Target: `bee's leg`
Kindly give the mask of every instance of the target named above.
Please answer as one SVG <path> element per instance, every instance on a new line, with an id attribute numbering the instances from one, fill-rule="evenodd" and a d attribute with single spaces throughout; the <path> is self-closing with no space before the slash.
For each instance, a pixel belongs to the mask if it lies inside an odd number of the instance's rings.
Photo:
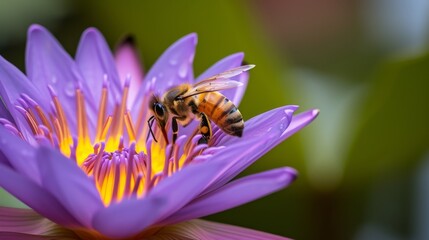
<path id="1" fill-rule="evenodd" d="M 202 113 L 200 113 L 200 117 L 201 119 L 199 127 L 199 131 L 202 136 L 202 137 L 198 142 L 198 144 L 207 144 L 210 139 L 212 135 L 212 133 L 211 124 L 209 119 L 206 114 Z"/>
<path id="2" fill-rule="evenodd" d="M 149 139 L 149 135 L 153 135 L 152 136 L 155 142 L 157 142 L 157 139 L 156 139 L 152 129 L 152 126 L 155 119 L 154 120 L 154 116 L 151 116 L 148 120 L 147 122 L 149 127 L 149 131 L 147 137 L 147 139 Z"/>
<path id="3" fill-rule="evenodd" d="M 172 122 L 173 138 L 173 145 L 175 144 L 178 134 L 178 125 L 177 118 L 175 117 L 172 118 Z"/>

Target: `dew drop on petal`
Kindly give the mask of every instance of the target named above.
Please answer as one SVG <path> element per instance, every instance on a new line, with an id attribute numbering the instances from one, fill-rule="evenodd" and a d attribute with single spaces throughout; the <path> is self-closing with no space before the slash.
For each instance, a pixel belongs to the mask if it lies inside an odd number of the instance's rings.
<path id="1" fill-rule="evenodd" d="M 184 62 L 186 63 L 181 64 L 181 65 L 178 70 L 178 73 L 179 77 L 184 78 L 187 76 L 188 72 L 188 63 Z"/>
<path id="2" fill-rule="evenodd" d="M 53 76 L 51 80 L 53 84 L 57 83 L 58 80 L 56 76 Z"/>
<path id="3" fill-rule="evenodd" d="M 64 90 L 65 94 L 70 97 L 74 97 L 75 95 L 75 89 L 74 84 L 70 82 L 70 83 L 67 84 Z"/>
<path id="4" fill-rule="evenodd" d="M 286 130 L 285 129 L 285 124 L 284 123 L 286 119 L 286 117 L 282 117 L 281 121 L 280 119 L 281 122 L 279 126 L 279 129 L 282 131 Z"/>
<path id="5" fill-rule="evenodd" d="M 174 66 L 178 64 L 178 61 L 176 57 L 172 57 L 169 61 L 170 65 Z"/>
<path id="6" fill-rule="evenodd" d="M 191 64 L 192 64 L 194 60 L 195 54 L 196 53 L 192 53 L 189 58 L 188 60 L 190 65 Z"/>

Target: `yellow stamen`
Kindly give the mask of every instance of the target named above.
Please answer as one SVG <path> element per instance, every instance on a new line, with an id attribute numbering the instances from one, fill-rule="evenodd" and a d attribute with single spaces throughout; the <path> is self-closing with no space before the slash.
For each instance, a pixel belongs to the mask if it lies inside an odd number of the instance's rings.
<path id="1" fill-rule="evenodd" d="M 103 86 L 102 91 L 102 93 L 99 106 L 98 118 L 97 123 L 97 127 L 96 136 L 97 142 L 101 139 L 102 139 L 103 124 L 106 112 L 106 107 L 108 98 L 108 94 L 107 87 Z"/>
<path id="2" fill-rule="evenodd" d="M 130 114 L 128 111 L 126 115 L 125 113 L 125 123 L 129 137 L 129 140 L 130 142 L 135 141 L 136 137 L 134 126 L 133 126 Z"/>
<path id="3" fill-rule="evenodd" d="M 76 156 L 77 162 L 79 166 L 83 163 L 87 156 L 93 152 L 93 148 L 90 141 L 87 122 L 85 106 L 84 97 L 82 92 L 80 89 L 76 89 L 76 101 L 77 109 L 78 131 L 78 142 L 76 150 Z"/>
<path id="4" fill-rule="evenodd" d="M 120 105 L 115 107 L 115 109 L 113 117 L 113 122 L 110 137 L 108 143 L 107 141 L 106 149 L 107 151 L 111 151 L 113 149 L 117 148 L 121 137 L 123 132 L 124 122 L 124 117 L 129 89 L 129 85 L 125 84 Z"/>
<path id="5" fill-rule="evenodd" d="M 106 140 L 106 138 L 107 134 L 112 122 L 112 116 L 108 116 L 108 119 L 107 117 L 106 121 L 103 126 L 102 129 L 100 136 L 96 141 L 96 142 L 100 142 L 101 141 Z"/>
<path id="6" fill-rule="evenodd" d="M 63 135 L 62 139 L 64 142 L 65 146 L 68 146 L 68 149 L 72 144 L 72 139 L 68 125 L 65 115 L 64 111 L 59 101 L 57 96 L 53 96 L 53 101 L 58 117 L 59 125 L 61 129 Z M 65 154 L 68 158 L 70 155 L 70 149 L 66 150 L 66 148 L 64 148 L 63 154 Z"/>

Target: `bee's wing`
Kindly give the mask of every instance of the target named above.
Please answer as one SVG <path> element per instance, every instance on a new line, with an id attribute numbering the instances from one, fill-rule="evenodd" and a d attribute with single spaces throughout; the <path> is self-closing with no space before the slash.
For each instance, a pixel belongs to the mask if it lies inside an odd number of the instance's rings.
<path id="1" fill-rule="evenodd" d="M 256 65 L 244 65 L 239 67 L 231 69 L 211 77 L 203 80 L 195 84 L 192 89 L 191 89 L 180 97 L 185 98 L 203 93 L 223 90 L 237 87 L 243 85 L 242 83 L 231 79 L 230 78 L 238 75 L 253 68 Z"/>
<path id="2" fill-rule="evenodd" d="M 218 79 L 228 79 L 238 75 L 255 67 L 256 66 L 251 64 L 249 65 L 245 65 L 234 68 L 218 74 L 206 79 L 201 81 L 194 86 L 197 86 L 203 84 L 207 81 L 212 81 Z"/>
<path id="3" fill-rule="evenodd" d="M 243 83 L 233 80 L 229 79 L 215 79 L 211 80 L 207 79 L 205 82 L 194 86 L 194 87 L 181 96 L 181 98 L 185 98 L 189 97 L 203 93 L 217 91 L 233 88 L 244 85 L 243 84 Z"/>

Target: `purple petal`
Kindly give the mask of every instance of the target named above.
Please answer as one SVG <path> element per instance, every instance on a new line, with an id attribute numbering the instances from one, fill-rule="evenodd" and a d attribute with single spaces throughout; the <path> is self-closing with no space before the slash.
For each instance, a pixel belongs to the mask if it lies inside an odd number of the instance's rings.
<path id="1" fill-rule="evenodd" d="M 162 223 L 170 224 L 193 219 L 202 217 L 229 209 L 230 209 L 270 194 L 288 186 L 297 176 L 296 170 L 288 167 L 285 167 L 248 176 L 231 182 L 220 188 L 193 201 L 170 217 Z"/>
<path id="2" fill-rule="evenodd" d="M 193 69 L 192 65 L 195 52 L 195 47 L 197 43 L 197 35 L 193 33 L 182 38 L 177 41 L 166 50 L 149 71 L 139 90 L 138 94 L 134 102 L 132 112 L 136 114 L 139 112 L 141 102 L 144 97 L 148 97 L 145 90 L 149 86 L 150 91 L 156 91 L 155 94 L 161 96 L 168 88 L 185 83 L 191 83 L 193 80 Z M 135 120 L 137 116 L 133 116 Z"/>
<path id="3" fill-rule="evenodd" d="M 239 138 L 225 135 L 222 139 L 219 140 L 218 146 L 229 146 L 212 155 L 213 159 L 218 159 L 218 161 L 224 161 L 226 166 L 223 173 L 220 178 L 215 181 L 204 193 L 208 192 L 221 187 L 270 150 L 291 135 L 288 130 L 292 119 L 292 115 L 298 106 L 287 106 L 278 108 L 262 114 L 246 122 L 243 137 Z M 313 116 L 305 119 L 296 124 L 294 132 L 308 124 L 317 116 L 317 112 L 310 110 L 311 115 L 306 112 L 301 114 Z M 232 166 L 226 164 L 231 162 Z"/>
<path id="4" fill-rule="evenodd" d="M 313 109 L 302 113 L 295 115 L 292 117 L 292 121 L 286 130 L 282 135 L 282 138 L 286 139 L 303 128 L 309 124 L 317 117 L 319 113 L 319 109 Z"/>
<path id="5" fill-rule="evenodd" d="M 33 25 L 29 28 L 26 55 L 26 68 L 28 78 L 38 87 L 40 94 L 48 99 L 50 95 L 48 89 L 48 85 L 51 85 L 55 91 L 65 111 L 71 132 L 76 132 L 76 106 L 75 89 L 79 87 L 83 88 L 87 102 L 87 108 L 89 113 L 95 109 L 94 101 L 89 93 L 87 82 L 84 82 L 77 66 L 71 57 L 67 53 L 53 36 L 44 28 L 38 25 Z M 90 122 L 96 121 L 90 117 Z"/>
<path id="6" fill-rule="evenodd" d="M 154 236 L 148 239 L 197 239 L 201 240 L 222 239 L 247 240 L 287 240 L 288 238 L 283 237 L 259 231 L 236 226 L 218 223 L 198 219 L 190 221 L 165 227 L 158 231 Z"/>
<path id="7" fill-rule="evenodd" d="M 115 60 L 118 71 L 122 85 L 124 84 L 126 79 L 128 75 L 131 77 L 129 94 L 128 101 L 128 106 L 131 106 L 135 99 L 143 79 L 143 71 L 142 66 L 141 59 L 137 50 L 134 43 L 134 39 L 132 37 L 128 37 L 118 46 L 115 52 Z"/>
<path id="8" fill-rule="evenodd" d="M 236 67 L 241 66 L 244 57 L 244 53 L 237 53 L 224 58 L 219 61 L 212 66 L 197 78 L 196 82 L 200 81 Z M 248 75 L 247 71 L 238 76 L 231 79 L 233 79 L 242 82 L 243 86 L 231 89 L 221 91 L 225 96 L 231 100 L 234 104 L 238 106 L 241 100 L 246 89 L 248 80 Z"/>
<path id="9" fill-rule="evenodd" d="M 3 165 L 12 169 L 13 169 L 13 167 L 9 162 L 5 155 L 1 152 L 1 149 L 0 151 L 0 165 Z"/>
<path id="10" fill-rule="evenodd" d="M 155 223 L 169 216 L 187 204 L 206 188 L 212 180 L 216 177 L 222 166 L 216 162 L 208 162 L 206 163 L 191 165 L 176 173 L 170 177 L 162 181 L 146 196 L 142 199 L 136 199 L 120 202 L 122 203 L 112 205 L 96 214 L 93 225 L 96 230 L 108 237 L 115 238 L 124 238 L 129 237 L 141 232 Z"/>
<path id="11" fill-rule="evenodd" d="M 0 164 L 0 186 L 27 205 L 40 214 L 59 224 L 67 226 L 77 226 L 79 225 L 75 219 L 69 213 L 58 201 L 54 196 L 34 182 L 7 167 Z"/>
<path id="12" fill-rule="evenodd" d="M 27 140 L 33 139 L 33 135 L 26 121 L 21 114 L 16 111 L 15 105 L 20 97 L 20 94 L 25 93 L 34 100 L 37 101 L 44 110 L 49 109 L 48 101 L 42 98 L 41 95 L 32 82 L 29 81 L 24 74 L 17 69 L 17 68 L 0 56 L 0 94 L 1 98 L 15 121 L 19 129 Z"/>
<path id="13" fill-rule="evenodd" d="M 9 164 L 19 173 L 27 177 L 31 180 L 38 184 L 41 184 L 41 178 L 38 166 L 40 163 L 36 157 L 36 149 L 25 141 L 18 137 L 13 134 L 4 127 L 0 125 L 0 150 L 4 155 Z"/>
<path id="14" fill-rule="evenodd" d="M 10 113 L 7 109 L 5 105 L 4 105 L 2 101 L 0 101 L 0 118 L 2 118 L 6 119 L 11 122 L 14 123 L 13 117 L 12 117 Z"/>
<path id="15" fill-rule="evenodd" d="M 113 114 L 114 106 L 116 102 L 120 102 L 122 94 L 122 88 L 121 84 L 113 56 L 102 34 L 96 28 L 88 28 L 82 35 L 78 48 L 76 56 L 76 62 L 85 79 L 91 87 L 92 94 L 97 106 L 101 97 L 101 91 L 103 83 L 103 79 L 107 76 L 109 84 L 108 110 L 110 110 L 110 114 Z"/>
<path id="16" fill-rule="evenodd" d="M 245 122 L 245 127 L 243 132 L 243 136 L 239 138 L 225 134 L 224 133 L 217 144 L 218 146 L 222 145 L 227 146 L 231 143 L 236 143 L 245 142 L 252 139 L 258 138 L 265 140 L 272 136 L 279 137 L 286 131 L 291 121 L 293 114 L 299 107 L 295 105 L 287 105 L 289 106 L 280 107 L 261 114 Z"/>
<path id="17" fill-rule="evenodd" d="M 86 227 L 91 227 L 91 222 L 95 212 L 104 207 L 98 192 L 93 181 L 73 162 L 56 150 L 42 146 L 39 149 L 36 157 L 44 162 L 40 166 L 40 170 L 42 178 L 42 185 L 55 196 L 76 219 Z"/>
<path id="18" fill-rule="evenodd" d="M 1 235 L 7 232 L 11 234 L 20 234 L 29 235 L 29 237 L 42 236 L 54 238 L 59 239 L 78 239 L 76 235 L 71 231 L 64 228 L 54 223 L 34 212 L 33 210 L 27 209 L 10 208 L 0 207 L 0 234 L 0 239 L 6 239 L 6 236 L 11 237 L 10 239 L 27 239 L 22 237 L 22 235 Z M 45 237 L 40 239 L 46 239 Z M 28 239 L 35 239 L 33 238 L 29 238 Z"/>

